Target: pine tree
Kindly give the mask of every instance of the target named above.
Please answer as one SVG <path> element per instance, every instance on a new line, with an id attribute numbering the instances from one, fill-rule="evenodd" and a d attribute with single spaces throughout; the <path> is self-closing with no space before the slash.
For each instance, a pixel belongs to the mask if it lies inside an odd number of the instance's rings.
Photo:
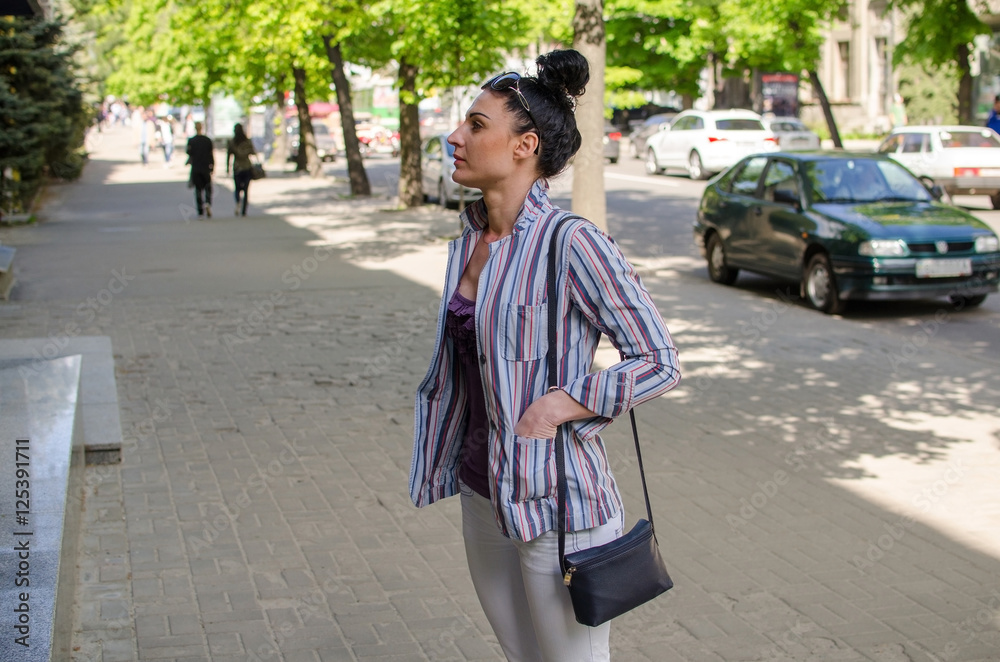
<path id="1" fill-rule="evenodd" d="M 63 23 L 37 18 L 10 18 L 0 20 L 0 190 L 3 196 L 2 205 L 9 210 L 23 210 L 28 206 L 47 175 L 72 180 L 80 175 L 84 159 L 81 149 L 89 118 L 72 68 L 72 50 L 62 43 Z"/>

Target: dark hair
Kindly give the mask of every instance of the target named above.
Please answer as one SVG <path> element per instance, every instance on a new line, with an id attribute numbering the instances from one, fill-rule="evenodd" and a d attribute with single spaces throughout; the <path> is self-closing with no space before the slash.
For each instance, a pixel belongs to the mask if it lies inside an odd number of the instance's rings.
<path id="1" fill-rule="evenodd" d="M 554 177 L 565 169 L 570 159 L 580 148 L 582 139 L 577 127 L 575 115 L 576 98 L 582 95 L 589 80 L 589 65 L 585 57 L 576 50 L 555 50 L 536 59 L 538 71 L 535 77 L 522 77 L 519 82 L 519 89 L 528 102 L 531 110 L 529 115 L 515 94 L 509 93 L 505 108 L 516 117 L 515 130 L 521 134 L 536 130 L 540 137 L 539 166 L 540 175 L 547 178 Z"/>
<path id="2" fill-rule="evenodd" d="M 248 139 L 243 127 L 241 123 L 237 123 L 234 127 L 234 143 L 241 143 Z"/>

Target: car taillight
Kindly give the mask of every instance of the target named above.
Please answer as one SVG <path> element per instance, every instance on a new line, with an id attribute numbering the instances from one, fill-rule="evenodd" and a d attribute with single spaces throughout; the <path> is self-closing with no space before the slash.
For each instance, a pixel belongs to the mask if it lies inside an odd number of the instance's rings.
<path id="1" fill-rule="evenodd" d="M 956 167 L 954 170 L 954 174 L 956 177 L 965 176 L 979 176 L 979 168 L 960 168 Z"/>
<path id="2" fill-rule="evenodd" d="M 780 145 L 780 139 L 779 141 L 778 137 L 775 137 L 771 136 L 773 137 L 768 137 L 764 138 L 764 142 L 767 143 L 773 143 L 776 145 Z"/>
<path id="3" fill-rule="evenodd" d="M 710 136 L 708 138 L 708 142 L 711 143 L 718 142 L 727 141 L 727 138 L 722 137 Z"/>
<path id="4" fill-rule="evenodd" d="M 615 141 L 620 141 L 620 140 L 622 136 L 621 132 L 612 132 L 607 134 L 607 136 L 610 140 Z"/>

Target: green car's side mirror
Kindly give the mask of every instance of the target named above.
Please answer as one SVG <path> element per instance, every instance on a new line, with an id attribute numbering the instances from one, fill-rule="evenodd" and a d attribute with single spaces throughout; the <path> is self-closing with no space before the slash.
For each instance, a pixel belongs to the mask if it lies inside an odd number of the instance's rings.
<path id="1" fill-rule="evenodd" d="M 796 192 L 788 189 L 775 189 L 773 193 L 775 203 L 791 204 L 798 208 L 800 204 L 799 198 Z"/>

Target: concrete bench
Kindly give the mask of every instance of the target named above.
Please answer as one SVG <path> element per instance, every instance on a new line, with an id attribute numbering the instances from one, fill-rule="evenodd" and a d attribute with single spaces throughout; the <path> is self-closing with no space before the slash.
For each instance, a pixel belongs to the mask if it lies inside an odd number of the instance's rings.
<path id="1" fill-rule="evenodd" d="M 32 366 L 41 365 L 46 360 L 79 354 L 82 358 L 80 386 L 81 418 L 83 441 L 87 464 L 117 463 L 121 458 L 122 435 L 116 385 L 114 360 L 110 338 L 103 336 L 78 336 L 74 337 L 54 335 L 46 338 L 0 339 L 0 359 L 31 359 L 35 362 L 21 366 L 21 374 L 27 377 L 31 374 Z"/>
<path id="2" fill-rule="evenodd" d="M 11 289 L 14 283 L 13 265 L 13 261 L 16 250 L 13 247 L 0 245 L 0 299 L 8 300 Z"/>
<path id="3" fill-rule="evenodd" d="M 84 451 L 80 407 L 80 385 L 83 357 L 76 355 L 41 361 L 29 359 L 0 359 L 0 452 L 4 461 L 0 465 L 0 660 L 70 660 L 71 653 L 76 577 L 76 562 L 82 501 Z"/>

